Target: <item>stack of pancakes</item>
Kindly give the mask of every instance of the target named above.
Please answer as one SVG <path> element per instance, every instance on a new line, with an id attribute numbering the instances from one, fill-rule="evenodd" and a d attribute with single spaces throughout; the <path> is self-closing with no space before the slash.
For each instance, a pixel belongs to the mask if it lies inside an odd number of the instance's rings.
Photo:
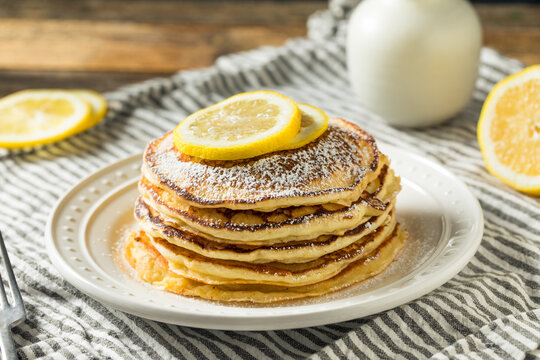
<path id="1" fill-rule="evenodd" d="M 141 179 L 139 185 L 140 196 L 135 204 L 135 215 L 141 230 L 131 235 L 125 249 L 125 257 L 141 279 L 175 293 L 222 301 L 241 301 L 265 303 L 320 295 L 346 287 L 382 272 L 397 256 L 404 244 L 405 234 L 396 222 L 394 207 L 396 196 L 400 189 L 400 180 L 390 168 L 388 159 L 378 149 L 373 138 L 353 124 L 340 119 L 331 119 L 327 131 L 317 139 L 301 148 L 276 152 L 249 159 L 229 161 L 211 161 L 189 156 L 176 150 L 170 133 L 150 143 L 144 154 Z"/>

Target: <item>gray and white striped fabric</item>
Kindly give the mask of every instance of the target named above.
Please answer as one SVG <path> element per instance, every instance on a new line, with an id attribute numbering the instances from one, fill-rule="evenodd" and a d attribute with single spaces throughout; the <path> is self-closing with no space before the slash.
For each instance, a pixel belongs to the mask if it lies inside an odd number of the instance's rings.
<path id="1" fill-rule="evenodd" d="M 426 129 L 395 129 L 357 105 L 347 80 L 343 42 L 337 38 L 294 39 L 279 48 L 265 48 L 220 58 L 212 68 L 181 72 L 171 78 L 157 79 L 109 93 L 110 112 L 105 122 L 92 130 L 56 144 L 28 151 L 0 154 L 0 228 L 4 234 L 26 306 L 28 319 L 13 330 L 21 359 L 47 358 L 63 359 L 147 359 L 190 358 L 228 359 L 301 358 L 327 359 L 344 358 L 428 358 L 519 359 L 540 356 L 540 205 L 538 199 L 521 194 L 505 186 L 487 172 L 478 148 L 475 131 L 480 109 L 487 94 L 496 81 L 523 68 L 519 62 L 505 58 L 488 49 L 482 51 L 482 64 L 474 98 L 463 112 L 443 125 Z M 465 269 L 445 285 L 415 301 L 377 315 L 336 324 L 295 330 L 246 332 L 194 329 L 146 320 L 111 309 L 88 297 L 63 280 L 52 266 L 44 249 L 44 228 L 53 205 L 67 189 L 98 168 L 140 151 L 146 142 L 172 128 L 186 115 L 238 92 L 263 88 L 277 90 L 299 101 L 318 105 L 331 115 L 355 121 L 381 141 L 419 152 L 441 163 L 464 181 L 479 199 L 485 215 L 485 233 L 480 249 Z M 338 19 L 327 14 L 317 14 L 325 19 Z M 314 18 L 312 23 L 320 23 L 320 18 Z"/>

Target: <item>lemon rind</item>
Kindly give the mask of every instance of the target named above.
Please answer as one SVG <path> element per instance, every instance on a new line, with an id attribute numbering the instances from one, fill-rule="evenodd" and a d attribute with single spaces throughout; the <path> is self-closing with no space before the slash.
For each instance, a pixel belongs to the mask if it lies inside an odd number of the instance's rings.
<path id="1" fill-rule="evenodd" d="M 301 112 L 306 112 L 310 114 L 315 121 L 313 126 L 300 131 L 292 140 L 279 150 L 289 150 L 299 148 L 306 145 L 319 137 L 327 130 L 328 126 L 329 118 L 325 112 L 318 108 L 314 106 L 307 104 L 297 103 L 298 106 Z"/>
<path id="2" fill-rule="evenodd" d="M 107 102 L 103 96 L 99 93 L 93 90 L 85 89 L 75 89 L 70 91 L 79 96 L 90 105 L 91 114 L 87 122 L 83 123 L 80 130 L 81 132 L 89 129 L 100 123 L 105 116 L 107 112 Z"/>
<path id="3" fill-rule="evenodd" d="M 491 174 L 507 185 L 519 191 L 529 194 L 536 195 L 540 195 L 540 175 L 536 176 L 529 176 L 517 173 L 501 163 L 498 160 L 494 154 L 494 145 L 490 138 L 490 129 L 487 123 L 493 116 L 497 102 L 504 93 L 513 86 L 519 85 L 522 82 L 540 77 L 540 65 L 534 65 L 527 68 L 502 80 L 493 87 L 485 101 L 481 111 L 477 128 L 477 136 L 482 155 L 487 169 Z"/>
<path id="4" fill-rule="evenodd" d="M 68 91 L 51 89 L 41 89 L 37 90 L 24 90 L 8 95 L 0 100 L 0 108 L 11 106 L 26 99 L 71 99 L 70 102 L 74 105 L 75 113 L 67 117 L 65 121 L 59 126 L 53 129 L 36 133 L 22 135 L 4 134 L 0 134 L 0 147 L 12 149 L 28 147 L 45 144 L 61 140 L 74 134 L 83 123 L 87 121 L 91 112 L 89 104 L 76 95 Z"/>
<path id="5" fill-rule="evenodd" d="M 246 93 L 242 93 L 231 97 L 204 109 L 200 110 L 189 116 L 185 120 L 181 122 L 173 132 L 173 138 L 176 148 L 181 152 L 189 155 L 211 160 L 235 160 L 249 158 L 261 155 L 278 150 L 280 147 L 289 142 L 294 138 L 300 129 L 301 113 L 294 101 L 284 95 L 271 91 L 264 90 Z M 209 143 L 207 139 L 201 138 L 186 138 L 184 135 L 188 133 L 182 130 L 190 124 L 192 120 L 198 117 L 202 111 L 203 112 L 224 106 L 241 98 L 244 99 L 256 98 L 269 95 L 272 96 L 288 108 L 289 115 L 280 117 L 277 124 L 269 130 L 248 138 L 235 142 L 228 142 L 229 145 L 223 146 L 222 142 L 214 142 L 214 145 Z"/>

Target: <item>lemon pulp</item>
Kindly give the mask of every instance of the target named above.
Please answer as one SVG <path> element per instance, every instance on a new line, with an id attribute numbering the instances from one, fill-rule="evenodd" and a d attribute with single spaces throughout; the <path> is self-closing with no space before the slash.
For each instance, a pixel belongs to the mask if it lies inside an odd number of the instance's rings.
<path id="1" fill-rule="evenodd" d="M 194 113 L 189 116 L 177 126 L 173 133 L 174 144 L 178 150 L 186 154 L 210 160 L 232 160 L 249 158 L 278 150 L 291 141 L 300 131 L 301 115 L 299 108 L 294 101 L 276 92 L 264 90 L 238 94 L 223 101 Z"/>
<path id="2" fill-rule="evenodd" d="M 0 99 L 0 147 L 17 148 L 48 143 L 65 138 L 79 131 L 90 116 L 90 106 L 78 96 L 68 91 L 54 90 L 28 90 L 15 93 Z"/>
<path id="3" fill-rule="evenodd" d="M 478 125 L 478 140 L 486 166 L 491 173 L 509 186 L 529 194 L 540 194 L 540 65 L 530 67 L 499 82 L 491 91 L 483 106 Z"/>

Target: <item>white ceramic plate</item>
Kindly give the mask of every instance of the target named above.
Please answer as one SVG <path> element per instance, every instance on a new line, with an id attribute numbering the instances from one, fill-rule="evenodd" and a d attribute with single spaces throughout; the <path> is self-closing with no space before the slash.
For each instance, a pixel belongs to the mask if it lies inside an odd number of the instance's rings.
<path id="1" fill-rule="evenodd" d="M 396 207 L 398 219 L 410 232 L 410 241 L 398 260 L 382 274 L 356 286 L 319 298 L 269 306 L 231 306 L 170 294 L 137 280 L 120 254 L 122 237 L 135 226 L 132 213 L 137 191 L 136 183 L 140 173 L 140 154 L 106 167 L 87 178 L 70 190 L 57 204 L 49 220 L 46 232 L 47 249 L 52 262 L 67 281 L 90 296 L 114 308 L 149 319 L 182 325 L 213 329 L 246 330 L 271 330 L 313 326 L 349 320 L 384 311 L 418 298 L 443 284 L 459 272 L 477 251 L 483 232 L 483 215 L 478 202 L 463 183 L 440 165 L 414 154 L 385 145 L 382 150 L 391 158 L 393 168 L 402 178 L 403 189 L 398 198 Z"/>

